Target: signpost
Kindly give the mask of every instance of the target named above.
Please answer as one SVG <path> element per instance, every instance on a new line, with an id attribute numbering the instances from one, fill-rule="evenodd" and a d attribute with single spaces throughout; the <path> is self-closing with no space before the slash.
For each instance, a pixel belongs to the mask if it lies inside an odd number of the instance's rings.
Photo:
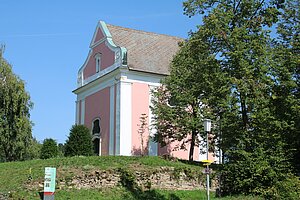
<path id="1" fill-rule="evenodd" d="M 55 187 L 56 177 L 56 168 L 46 167 L 45 170 L 44 187 L 44 200 L 54 200 Z"/>
<path id="2" fill-rule="evenodd" d="M 209 190 L 210 188 L 209 180 L 210 182 L 209 177 L 210 172 L 211 174 L 211 169 L 210 171 L 209 166 L 213 161 L 214 160 L 202 160 L 202 161 L 206 167 L 203 171 L 204 174 L 206 174 L 207 180 L 206 179 L 207 185 L 207 189 L 206 187 L 207 191 L 207 200 L 211 199 L 210 198 Z"/>

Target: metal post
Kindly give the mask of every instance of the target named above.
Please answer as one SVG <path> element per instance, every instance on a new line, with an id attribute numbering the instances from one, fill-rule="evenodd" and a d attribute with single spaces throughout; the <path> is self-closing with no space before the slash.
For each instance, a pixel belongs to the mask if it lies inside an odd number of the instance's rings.
<path id="1" fill-rule="evenodd" d="M 206 156 L 207 158 L 205 159 L 209 160 L 209 145 L 208 136 L 209 132 L 207 132 L 206 139 L 207 140 L 206 143 L 207 141 L 206 146 Z"/>
<path id="2" fill-rule="evenodd" d="M 206 170 L 206 174 L 207 178 L 206 183 L 207 181 L 207 200 L 209 200 L 210 199 L 209 194 L 209 187 L 210 189 L 209 182 L 209 175 L 210 171 L 209 170 L 209 166 L 212 161 L 209 160 L 209 142 L 208 138 L 209 140 L 208 134 L 210 133 L 211 129 L 211 120 L 209 119 L 204 119 L 204 131 L 205 131 L 207 135 L 206 136 L 206 148 L 207 146 L 206 152 L 207 160 L 205 161 L 207 165 Z"/>
<path id="3" fill-rule="evenodd" d="M 210 200 L 210 194 L 209 190 L 210 186 L 209 181 L 209 165 L 207 165 L 207 174 L 206 172 L 207 176 L 206 174 L 207 178 L 207 200 Z"/>
<path id="4" fill-rule="evenodd" d="M 209 163 L 207 166 L 207 170 L 206 174 L 207 178 L 206 183 L 207 181 L 207 200 L 209 200 L 210 199 L 209 194 L 209 190 L 210 186 L 209 181 Z M 206 138 L 207 142 L 206 147 L 207 145 L 207 149 L 205 150 L 207 150 L 206 155 L 207 153 L 207 160 L 209 160 L 209 145 L 208 136 L 209 132 L 207 132 L 207 137 Z"/>

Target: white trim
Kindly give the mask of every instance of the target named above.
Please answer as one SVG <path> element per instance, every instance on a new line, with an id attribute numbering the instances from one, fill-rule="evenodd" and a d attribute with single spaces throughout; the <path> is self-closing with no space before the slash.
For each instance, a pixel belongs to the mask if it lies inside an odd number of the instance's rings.
<path id="1" fill-rule="evenodd" d="M 91 46 L 89 47 L 92 48 L 93 48 L 106 41 L 108 39 L 104 36 L 105 37 L 101 39 L 95 43 Z"/>
<path id="2" fill-rule="evenodd" d="M 77 93 L 77 100 L 79 100 L 83 99 L 88 96 L 97 92 L 107 87 L 109 87 L 115 84 L 115 80 L 117 79 L 119 73 L 117 70 L 103 77 L 99 78 L 92 82 L 84 86 L 73 91 L 76 95 Z"/>
<path id="3" fill-rule="evenodd" d="M 80 124 L 83 125 L 84 124 L 85 116 L 85 101 L 83 98 L 81 101 L 81 120 Z"/>
<path id="4" fill-rule="evenodd" d="M 83 86 L 93 81 L 98 78 L 105 76 L 107 74 L 108 74 L 118 68 L 121 64 L 120 62 L 117 62 L 115 63 L 109 67 L 105 68 L 106 69 L 101 70 L 97 73 L 96 73 L 93 75 L 83 80 L 83 85 L 81 86 Z"/>
<path id="5" fill-rule="evenodd" d="M 154 86 L 149 86 L 149 114 L 148 118 L 149 130 L 149 149 L 148 147 L 149 156 L 157 156 L 158 154 L 158 143 L 154 142 L 152 138 L 155 134 L 157 131 L 153 125 L 152 126 L 153 119 L 154 121 L 154 116 L 150 107 L 153 105 L 152 102 L 153 96 L 151 92 L 151 91 L 157 87 Z"/>
<path id="6" fill-rule="evenodd" d="M 122 61 L 123 55 L 122 50 L 126 51 L 126 49 L 118 46 L 113 43 L 112 37 L 104 21 L 99 21 L 96 27 L 92 40 L 90 44 L 90 50 L 87 58 L 81 68 L 79 69 L 78 73 L 78 77 L 77 86 L 78 88 L 85 85 L 94 80 L 109 73 L 119 67 L 122 67 Z M 84 79 L 83 74 L 84 69 L 85 69 L 90 58 L 93 53 L 94 48 L 102 43 L 106 43 L 105 44 L 110 50 L 114 52 L 115 56 L 114 60 L 114 64 L 110 66 L 103 70 L 99 70 L 99 72 L 91 76 Z M 104 38 L 101 39 L 95 43 L 95 41 L 98 31 L 102 32 Z"/>
<path id="7" fill-rule="evenodd" d="M 95 61 L 96 67 L 95 65 L 96 69 L 96 73 L 99 73 L 101 69 L 101 53 L 96 53 L 94 57 L 95 57 Z"/>
<path id="8" fill-rule="evenodd" d="M 131 148 L 132 140 L 131 142 L 132 134 L 132 84 L 121 80 L 120 80 L 120 155 L 129 156 L 131 155 Z"/>
<path id="9" fill-rule="evenodd" d="M 96 28 L 94 32 L 92 40 L 90 44 L 90 48 L 91 48 L 95 47 L 98 43 L 96 42 L 95 44 L 95 40 L 99 29 L 101 31 L 106 41 L 107 38 L 112 38 L 111 34 L 108 29 L 105 22 L 103 21 L 98 21 Z"/>
<path id="10" fill-rule="evenodd" d="M 109 122 L 110 120 L 110 125 L 109 142 L 109 155 L 113 155 L 114 153 L 114 118 L 115 120 L 114 111 L 114 95 L 115 87 L 113 84 L 110 88 L 110 117 Z"/>
<path id="11" fill-rule="evenodd" d="M 123 70 L 123 74 L 127 76 L 127 81 L 132 83 L 134 82 L 143 83 L 147 84 L 151 86 L 160 86 L 161 84 L 161 79 L 162 79 L 167 76 L 162 75 L 152 74 L 145 72 L 140 72 L 127 70 Z"/>
<path id="12" fill-rule="evenodd" d="M 76 101 L 75 106 L 76 104 L 76 109 L 75 122 L 77 124 L 79 124 L 79 107 L 80 101 Z"/>
<path id="13" fill-rule="evenodd" d="M 116 144 L 115 155 L 120 155 L 120 83 L 119 81 L 116 85 Z"/>
<path id="14" fill-rule="evenodd" d="M 83 73 L 84 69 L 86 66 L 90 58 L 93 53 L 93 51 L 94 50 L 90 49 L 87 57 L 84 63 L 78 71 L 78 76 L 77 80 L 78 78 L 77 83 L 77 87 L 80 87 L 84 85 L 84 77 Z"/>

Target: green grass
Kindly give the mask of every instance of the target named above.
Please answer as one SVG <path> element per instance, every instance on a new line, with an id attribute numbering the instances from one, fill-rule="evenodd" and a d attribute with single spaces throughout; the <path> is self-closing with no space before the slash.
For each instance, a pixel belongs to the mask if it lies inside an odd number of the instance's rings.
<path id="1" fill-rule="evenodd" d="M 94 156 L 89 157 L 78 157 L 62 158 L 58 158 L 43 160 L 33 160 L 29 161 L 17 162 L 0 163 L 0 191 L 9 191 L 9 190 L 21 187 L 22 184 L 26 182 L 29 174 L 29 169 L 31 168 L 33 180 L 43 178 L 44 174 L 44 167 L 53 167 L 60 168 L 65 171 L 72 169 L 86 170 L 95 169 L 101 169 L 105 170 L 110 169 L 117 169 L 121 167 L 133 168 L 139 167 L 144 169 L 148 169 L 166 166 L 169 167 L 187 167 L 197 169 L 197 166 L 191 166 L 182 163 L 178 161 L 172 162 L 162 159 L 158 157 L 137 157 L 107 156 L 100 157 Z"/>
<path id="2" fill-rule="evenodd" d="M 200 167 L 198 166 L 190 165 L 177 161 L 168 161 L 163 159 L 159 157 L 134 157 L 112 156 L 93 156 L 89 157 L 80 157 L 60 158 L 56 158 L 44 160 L 34 160 L 19 162 L 14 162 L 0 163 L 0 192 L 5 193 L 12 191 L 24 191 L 24 185 L 27 184 L 29 173 L 31 167 L 32 181 L 38 181 L 43 180 L 44 176 L 44 167 L 55 167 L 60 169 L 60 172 L 58 172 L 57 176 L 71 176 L 74 172 L 79 171 L 86 171 L 96 169 L 100 170 L 117 169 L 123 167 L 134 170 L 138 168 L 145 170 L 149 170 L 161 167 L 188 168 L 199 171 Z"/>
<path id="3" fill-rule="evenodd" d="M 72 189 L 72 190 L 57 191 L 55 195 L 55 200 L 136 200 L 140 199 L 145 200 L 201 200 L 206 200 L 206 191 L 195 190 L 189 191 L 184 191 L 180 190 L 174 191 L 154 190 L 146 191 L 138 193 L 131 192 L 122 187 L 118 187 L 113 189 L 107 189 L 103 190 L 99 189 L 98 190 L 94 189 L 86 190 L 87 189 L 76 190 Z M 228 197 L 222 198 L 216 198 L 214 192 L 210 192 L 210 200 L 262 200 L 262 198 L 247 196 Z M 29 199 L 36 200 L 40 199 L 40 195 L 37 192 L 33 193 L 15 193 L 11 194 L 11 199 Z"/>
<path id="4" fill-rule="evenodd" d="M 171 161 L 165 160 L 159 157 L 133 157 L 111 156 L 94 156 L 90 157 L 57 158 L 44 160 L 35 160 L 20 162 L 0 163 L 0 199 L 2 194 L 9 195 L 11 199 L 40 199 L 39 192 L 37 189 L 28 189 L 26 185 L 43 181 L 45 167 L 55 167 L 59 169 L 57 173 L 57 179 L 71 177 L 77 172 L 96 170 L 112 170 L 122 168 L 133 171 L 136 170 L 151 170 L 163 167 L 174 167 L 175 170 L 183 170 L 187 171 L 192 175 L 192 173 L 201 173 L 202 166 L 193 164 L 183 163 L 179 161 Z M 112 200 L 125 199 L 151 199 L 155 200 L 162 199 L 162 200 L 169 199 L 179 200 L 192 199 L 206 199 L 205 191 L 201 191 L 197 190 L 193 191 L 169 191 L 157 190 L 143 191 L 139 189 L 132 190 L 121 187 L 122 186 L 112 189 L 100 189 L 80 190 L 72 189 L 56 190 L 55 199 L 82 199 L 86 200 L 93 199 L 114 199 Z M 229 198 L 222 198 L 222 200 L 236 199 L 255 200 L 258 198 L 246 197 Z M 28 180 L 30 167 L 31 171 L 32 180 Z M 210 199 L 215 199 L 213 193 Z"/>

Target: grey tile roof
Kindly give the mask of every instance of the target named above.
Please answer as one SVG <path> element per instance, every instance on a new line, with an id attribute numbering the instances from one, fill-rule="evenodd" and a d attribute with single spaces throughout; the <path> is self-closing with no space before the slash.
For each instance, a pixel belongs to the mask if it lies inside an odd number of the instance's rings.
<path id="1" fill-rule="evenodd" d="M 127 63 L 130 70 L 133 70 L 147 72 L 160 74 L 167 75 L 169 74 L 169 66 L 173 57 L 179 49 L 178 43 L 184 40 L 181 38 L 160 34 L 153 33 L 136 30 L 107 24 L 107 26 L 112 36 L 112 41 L 118 46 L 127 48 Z"/>

